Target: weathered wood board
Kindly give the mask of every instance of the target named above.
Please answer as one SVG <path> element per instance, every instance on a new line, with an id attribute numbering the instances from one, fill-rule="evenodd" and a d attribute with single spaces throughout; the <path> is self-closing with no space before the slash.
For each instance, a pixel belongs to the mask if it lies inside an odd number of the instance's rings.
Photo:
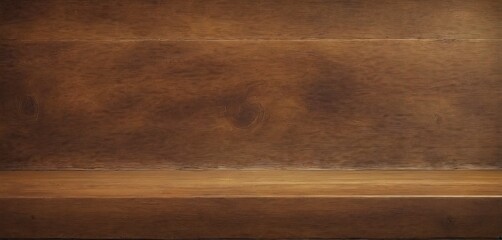
<path id="1" fill-rule="evenodd" d="M 476 40 L 438 41 L 143 41 L 4 42 L 0 47 L 1 95 L 0 137 L 2 141 L 0 167 L 4 169 L 115 168 L 289 168 L 497 168 L 502 166 L 501 136 L 502 112 L 502 77 L 500 41 L 480 41 Z"/>
<path id="2" fill-rule="evenodd" d="M 177 0 L 173 1 L 103 0 L 80 1 L 54 0 L 39 1 L 15 0 L 2 0 L 0 10 L 0 39 L 28 39 L 32 40 L 63 39 L 71 40 L 86 39 L 168 39 L 172 40 L 201 39 L 412 39 L 422 38 L 443 39 L 500 39 L 502 35 L 500 23 L 502 19 L 502 4 L 497 0 L 402 0 L 398 1 L 388 0 L 283 0 L 269 1 L 257 0 Z"/>

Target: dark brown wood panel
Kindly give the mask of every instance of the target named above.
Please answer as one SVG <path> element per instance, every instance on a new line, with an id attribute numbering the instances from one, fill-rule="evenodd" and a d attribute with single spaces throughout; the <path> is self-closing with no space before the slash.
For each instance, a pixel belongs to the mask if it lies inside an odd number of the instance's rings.
<path id="1" fill-rule="evenodd" d="M 0 238 L 87 238 L 91 239 L 120 238 L 138 239 L 237 238 L 403 238 L 495 238 L 501 235 L 502 217 L 502 198 L 408 198 L 404 197 L 390 198 L 290 198 L 271 197 L 267 198 L 117 198 L 82 198 L 0 199 Z"/>
<path id="2" fill-rule="evenodd" d="M 498 0 L 402 0 L 398 1 L 388 0 L 379 1 L 367 0 L 282 0 L 276 1 L 230 0 L 207 1 L 203 0 L 147 1 L 102 0 L 84 1 L 50 0 L 46 1 L 2 0 L 0 4 L 0 39 L 167 39 L 175 40 L 186 39 L 305 39 L 398 38 L 501 38 L 502 2 Z"/>
<path id="3" fill-rule="evenodd" d="M 137 41 L 5 42 L 0 45 L 0 96 L 1 100 L 0 131 L 0 168 L 5 169 L 58 169 L 103 168 L 107 169 L 198 168 L 420 168 L 501 168 L 502 81 L 500 40 L 418 41 Z"/>

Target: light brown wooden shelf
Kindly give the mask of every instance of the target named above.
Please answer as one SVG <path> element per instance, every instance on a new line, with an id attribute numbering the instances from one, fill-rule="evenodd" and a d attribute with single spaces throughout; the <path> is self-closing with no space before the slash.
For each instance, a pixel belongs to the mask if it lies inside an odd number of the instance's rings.
<path id="1" fill-rule="evenodd" d="M 362 197 L 366 196 L 377 197 L 395 197 L 404 196 L 425 197 L 429 196 L 440 197 L 502 197 L 502 171 L 353 171 L 319 170 L 213 170 L 188 171 L 167 170 L 163 171 L 0 171 L 0 197 L 7 198 L 140 198 L 241 197 Z"/>
<path id="2" fill-rule="evenodd" d="M 435 237 L 494 237 L 501 235 L 502 217 L 502 171 L 343 171 L 321 170 L 302 171 L 290 170 L 209 170 L 201 171 L 0 171 L 0 237 L 5 238 L 148 238 L 152 239 L 169 238 L 281 238 L 366 237 L 383 238 L 406 237 L 426 238 Z"/>

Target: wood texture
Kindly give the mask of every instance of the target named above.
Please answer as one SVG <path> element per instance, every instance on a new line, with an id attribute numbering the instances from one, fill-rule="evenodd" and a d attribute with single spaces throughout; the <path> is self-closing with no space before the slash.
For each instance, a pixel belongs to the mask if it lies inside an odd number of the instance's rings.
<path id="1" fill-rule="evenodd" d="M 114 0 L 62 1 L 0 0 L 0 171 L 0 238 L 178 239 L 222 238 L 493 238 L 502 235 L 502 171 L 462 171 L 458 169 L 502 169 L 502 47 L 502 1 L 496 0 L 291 0 L 178 0 L 166 1 Z M 77 169 L 138 170 L 165 169 L 161 171 L 7 171 L 12 170 L 73 170 Z M 374 169 L 418 169 L 429 171 L 378 171 Z M 183 171 L 173 169 L 209 169 L 219 170 Z M 369 171 L 346 171 L 349 169 L 373 169 Z M 439 169 L 457 169 L 453 171 L 431 171 Z"/>
<path id="2" fill-rule="evenodd" d="M 363 39 L 442 38 L 464 38 L 499 39 L 502 35 L 500 24 L 502 13 L 502 3 L 497 0 L 403 0 L 399 1 L 345 0 L 338 1 L 326 0 L 267 1 L 239 0 L 208 1 L 198 0 L 160 1 L 121 1 L 117 0 L 73 1 L 48 1 L 2 0 L 0 7 L 0 35 L 2 39 L 29 39 L 33 40 L 56 39 L 166 39 L 175 40 L 198 39 L 346 39 L 359 38 Z"/>
<path id="3" fill-rule="evenodd" d="M 498 171 L 245 171 L 241 170 L 219 171 L 76 171 L 0 172 L 0 238 L 135 238 L 139 239 L 196 238 L 375 238 L 415 238 L 496 237 L 500 235 L 502 220 L 502 173 Z"/>
<path id="4" fill-rule="evenodd" d="M 166 170 L 162 171 L 0 171 L 0 198 L 185 198 L 208 197 L 214 198 L 253 197 L 383 197 L 483 197 L 502 197 L 502 171 L 340 171 L 330 170 L 308 171 L 263 170 L 259 171 L 241 170 L 205 170 L 191 171 Z"/>
<path id="5" fill-rule="evenodd" d="M 1 108 L 0 123 L 1 154 L 0 165 L 1 169 L 92 169 L 219 168 L 421 168 L 501 168 L 502 79 L 500 41 L 465 40 L 461 41 L 166 41 L 142 41 L 4 42 L 0 47 L 0 70 L 3 74 L 0 83 Z"/>
<path id="6" fill-rule="evenodd" d="M 273 198 L 199 198 L 175 199 L 171 198 L 131 199 L 74 199 L 47 198 L 39 199 L 0 199 L 0 236 L 6 238 L 88 238 L 92 239 L 115 238 L 143 239 L 232 238 L 407 238 L 493 238 L 500 237 L 502 221 L 502 198 L 307 198 Z"/>

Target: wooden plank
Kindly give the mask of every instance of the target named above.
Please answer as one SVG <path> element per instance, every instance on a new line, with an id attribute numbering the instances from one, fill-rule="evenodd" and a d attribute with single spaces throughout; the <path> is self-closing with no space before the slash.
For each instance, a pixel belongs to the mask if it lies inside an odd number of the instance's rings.
<path id="1" fill-rule="evenodd" d="M 260 238 L 428 238 L 495 238 L 500 236 L 500 227 L 502 223 L 502 198 L 312 198 L 272 198 L 154 198 L 128 199 L 118 198 L 63 199 L 55 198 L 25 199 L 0 199 L 0 236 L 4 238 L 40 238 L 137 239 Z"/>
<path id="2" fill-rule="evenodd" d="M 196 39 L 350 39 L 354 38 L 399 39 L 431 38 L 480 39 L 500 39 L 502 35 L 500 23 L 502 14 L 502 2 L 497 0 L 403 0 L 399 1 L 387 0 L 380 1 L 366 0 L 280 0 L 276 1 L 232 0 L 207 1 L 201 0 L 149 1 L 98 0 L 82 1 L 51 0 L 46 1 L 2 0 L 0 4 L 0 39 L 29 39 L 33 40 L 62 39 L 163 39 L 177 40 Z"/>
<path id="3" fill-rule="evenodd" d="M 470 41 L 189 41 L 53 42 L 5 42 L 0 45 L 0 101 L 0 156 L 0 169 L 83 169 L 228 168 L 414 168 L 423 169 L 476 168 L 501 168 L 502 81 L 500 40 Z"/>
<path id="4" fill-rule="evenodd" d="M 209 170 L 188 171 L 164 170 L 162 171 L 0 171 L 0 198 L 173 198 L 206 197 L 218 198 L 227 197 L 362 197 L 368 196 L 381 197 L 482 197 L 502 197 L 502 171 L 374 171 L 298 170 Z"/>
<path id="5" fill-rule="evenodd" d="M 220 238 L 434 238 L 475 238 L 499 236 L 502 223 L 502 171 L 267 171 L 98 171 L 0 172 L 0 238 L 85 238 L 92 239 L 115 238 L 155 239 Z"/>

